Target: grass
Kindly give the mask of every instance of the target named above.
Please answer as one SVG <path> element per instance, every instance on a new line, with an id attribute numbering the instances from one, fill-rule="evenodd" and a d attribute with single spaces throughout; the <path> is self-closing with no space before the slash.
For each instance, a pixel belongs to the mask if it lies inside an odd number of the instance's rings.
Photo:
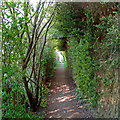
<path id="1" fill-rule="evenodd" d="M 60 62 L 58 60 L 57 62 L 57 67 L 61 66 L 60 65 Z"/>
<path id="2" fill-rule="evenodd" d="M 67 68 L 67 63 L 65 62 L 64 64 L 64 68 Z"/>

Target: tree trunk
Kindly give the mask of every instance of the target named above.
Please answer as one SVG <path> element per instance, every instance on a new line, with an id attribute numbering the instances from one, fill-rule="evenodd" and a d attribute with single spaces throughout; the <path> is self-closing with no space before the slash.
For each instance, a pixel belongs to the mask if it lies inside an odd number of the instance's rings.
<path id="1" fill-rule="evenodd" d="M 34 112 L 36 111 L 36 105 L 35 100 L 33 95 L 28 87 L 28 80 L 27 82 L 26 78 L 24 74 L 22 78 L 23 78 L 25 88 L 29 101 L 31 107 Z M 28 66 L 23 64 L 23 66 L 22 70 L 24 71 L 26 68 Z"/>
<path id="2" fill-rule="evenodd" d="M 28 87 L 28 82 L 26 81 L 26 77 L 23 77 L 25 88 L 29 101 L 31 108 L 35 113 L 36 109 L 36 105 L 35 100 L 33 95 Z"/>

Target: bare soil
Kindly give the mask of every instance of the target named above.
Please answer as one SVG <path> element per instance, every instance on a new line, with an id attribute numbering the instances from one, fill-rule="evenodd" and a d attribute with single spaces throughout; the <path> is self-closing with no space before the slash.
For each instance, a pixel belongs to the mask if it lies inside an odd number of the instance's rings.
<path id="1" fill-rule="evenodd" d="M 57 70 L 55 74 L 54 79 L 52 79 L 51 86 L 49 92 L 49 94 L 47 98 L 47 108 L 44 109 L 45 113 L 45 118 L 93 118 L 93 111 L 83 106 L 86 106 L 78 101 L 80 100 L 76 98 L 75 93 L 76 86 L 74 82 L 70 77 L 66 68 L 64 68 L 64 64 L 61 64 L 61 66 L 57 68 Z"/>

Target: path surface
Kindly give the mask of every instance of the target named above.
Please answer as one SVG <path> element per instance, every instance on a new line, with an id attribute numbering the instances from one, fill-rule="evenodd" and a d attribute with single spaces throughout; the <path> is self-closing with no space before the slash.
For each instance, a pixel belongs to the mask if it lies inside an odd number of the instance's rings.
<path id="1" fill-rule="evenodd" d="M 78 99 L 76 99 L 75 94 L 75 88 L 76 88 L 75 84 L 74 84 L 72 79 L 69 77 L 68 72 L 64 67 L 64 64 L 61 64 L 61 65 L 57 70 L 55 74 L 55 78 L 52 81 L 52 86 L 51 84 L 49 95 L 47 99 L 48 100 L 47 107 L 45 111 L 46 115 L 45 118 L 92 118 L 92 112 L 89 110 L 82 107 L 84 106 L 80 104 Z"/>

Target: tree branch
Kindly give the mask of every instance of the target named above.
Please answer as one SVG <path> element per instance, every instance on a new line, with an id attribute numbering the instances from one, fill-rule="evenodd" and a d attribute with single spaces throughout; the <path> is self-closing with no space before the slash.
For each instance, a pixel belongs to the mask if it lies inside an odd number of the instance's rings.
<path id="1" fill-rule="evenodd" d="M 44 48 L 46 43 L 47 33 L 50 26 L 54 17 L 54 12 L 53 12 L 49 23 L 46 29 L 46 32 L 45 33 L 43 46 L 41 52 L 39 59 L 40 61 L 38 75 L 37 83 L 39 86 L 39 82 L 41 70 L 41 64 L 42 66 L 41 60 Z M 37 86 L 36 91 L 36 97 L 35 98 L 37 103 L 38 101 L 38 94 L 39 88 Z M 38 106 L 40 105 L 41 98 L 40 98 Z"/>
<path id="2" fill-rule="evenodd" d="M 40 38 L 39 38 L 42 32 L 46 26 L 50 21 L 52 16 L 53 16 L 54 12 L 51 14 L 51 17 L 49 19 L 44 25 L 40 31 L 37 37 L 34 45 L 33 44 L 33 48 L 32 45 L 30 50 L 30 47 L 26 57 L 24 64 L 26 66 L 29 61 L 30 57 L 31 54 L 38 41 Z"/>

